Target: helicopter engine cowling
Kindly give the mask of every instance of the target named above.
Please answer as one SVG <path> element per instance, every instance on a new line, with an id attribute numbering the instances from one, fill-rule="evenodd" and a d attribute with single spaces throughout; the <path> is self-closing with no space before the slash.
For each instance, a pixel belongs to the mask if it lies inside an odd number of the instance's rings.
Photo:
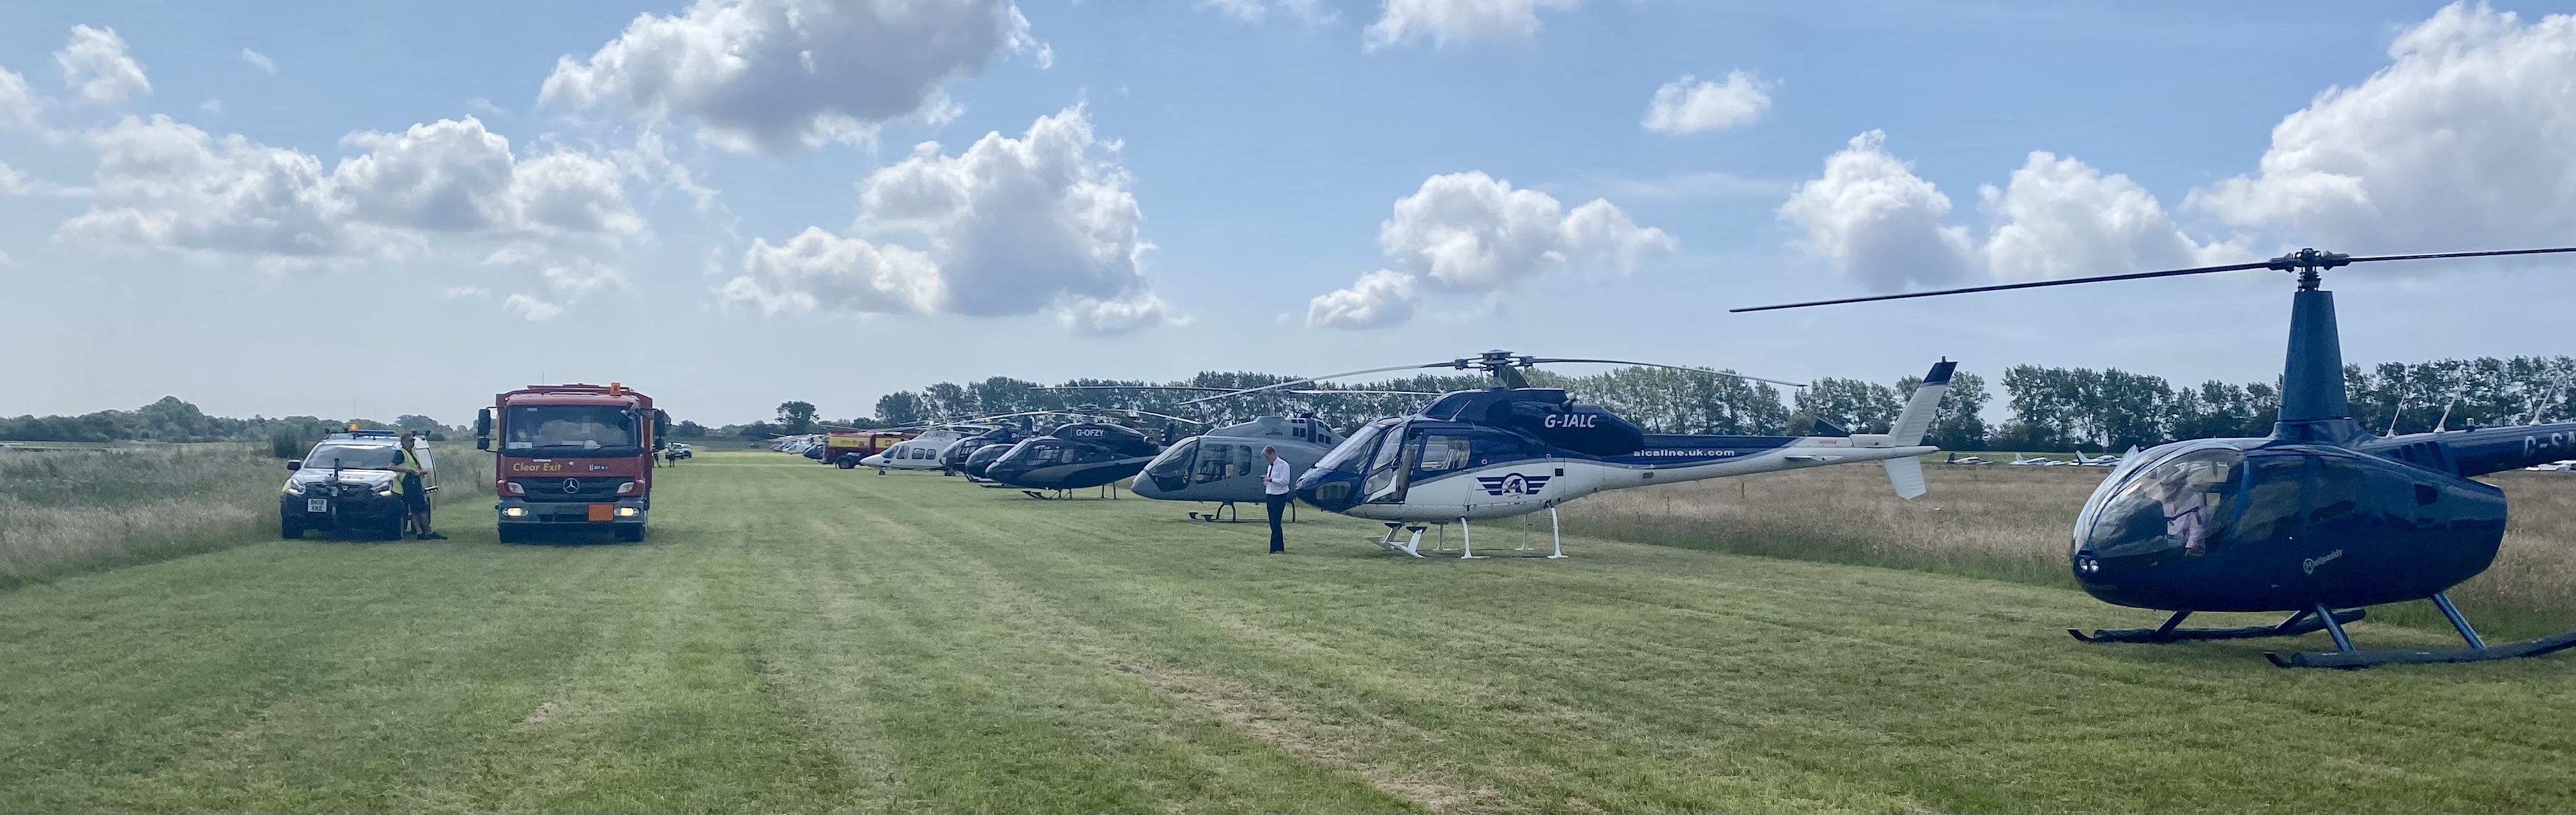
<path id="1" fill-rule="evenodd" d="M 1577 403 L 1561 388 L 1521 388 L 1453 392 L 1423 409 L 1422 415 L 1439 419 L 1486 424 L 1524 431 L 1552 446 L 1591 455 L 1608 456 L 1627 455 L 1645 447 L 1645 433 L 1634 424 L 1598 406 Z"/>

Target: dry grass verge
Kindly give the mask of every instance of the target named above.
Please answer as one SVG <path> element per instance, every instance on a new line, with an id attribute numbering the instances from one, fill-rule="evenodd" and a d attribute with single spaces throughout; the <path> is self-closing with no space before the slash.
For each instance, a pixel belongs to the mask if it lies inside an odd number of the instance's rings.
<path id="1" fill-rule="evenodd" d="M 0 453 L 0 590 L 66 574 L 160 560 L 235 546 L 275 535 L 276 491 L 285 475 L 281 462 L 246 444 L 212 443 Z M 489 459 L 466 448 L 442 449 L 442 503 L 487 489 Z"/>
<path id="2" fill-rule="evenodd" d="M 1617 491 L 1564 507 L 1566 532 L 1662 545 L 1784 558 L 1902 568 L 2074 588 L 2065 562 L 2073 517 L 2107 470 L 2084 468 L 1926 466 L 1931 493 L 1912 503 L 1895 498 L 1880 467 L 1853 465 Z M 2485 478 L 2507 491 L 2512 512 L 2504 545 L 2493 568 L 2450 592 L 2480 627 L 2506 635 L 2527 635 L 2576 628 L 2576 497 L 2576 475 L 2514 471 Z M 2374 620 L 2447 627 L 2428 602 L 2374 610 Z"/>

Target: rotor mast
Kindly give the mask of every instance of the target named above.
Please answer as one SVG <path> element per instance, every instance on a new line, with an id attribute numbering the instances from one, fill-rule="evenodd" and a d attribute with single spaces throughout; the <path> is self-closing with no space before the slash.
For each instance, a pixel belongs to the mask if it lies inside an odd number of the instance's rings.
<path id="1" fill-rule="evenodd" d="M 2349 255 L 2321 252 L 2310 247 L 2268 261 L 2267 268 L 2296 274 L 2297 281 L 2286 349 L 2282 391 L 2273 437 L 2288 440 L 2345 443 L 2363 434 L 2352 417 L 2345 380 L 2332 292 L 2320 288 L 2322 270 L 2350 264 Z"/>

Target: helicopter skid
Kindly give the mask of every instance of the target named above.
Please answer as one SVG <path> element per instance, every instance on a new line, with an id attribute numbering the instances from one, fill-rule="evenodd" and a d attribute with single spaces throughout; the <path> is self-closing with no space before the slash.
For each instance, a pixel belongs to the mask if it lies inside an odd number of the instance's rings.
<path id="1" fill-rule="evenodd" d="M 1404 543 L 1396 543 L 1397 535 L 1407 527 L 1402 523 L 1389 523 L 1387 531 L 1384 536 L 1364 539 L 1386 550 L 1419 558 L 1426 557 L 1420 553 L 1420 539 L 1425 527 L 1417 525 L 1410 527 L 1410 536 Z"/>
<path id="2" fill-rule="evenodd" d="M 2481 648 L 2445 650 L 2368 650 L 2280 653 L 2266 652 L 2265 656 L 2276 666 L 2286 668 L 2362 668 L 2386 664 L 2462 663 L 2540 656 L 2576 647 L 2576 631 L 2542 638 Z"/>
<path id="3" fill-rule="evenodd" d="M 2356 649 L 2339 623 L 2328 626 L 2338 650 L 2327 652 L 2298 652 L 2287 655 L 2267 651 L 2266 658 L 2278 667 L 2289 668 L 2297 667 L 2357 669 L 2386 664 L 2466 663 L 2539 656 L 2576 647 L 2576 631 L 2497 646 L 2486 645 L 2442 591 L 2429 597 L 2455 628 L 2468 647 L 2454 650 L 2381 650 L 2367 651 Z"/>
<path id="4" fill-rule="evenodd" d="M 2174 627 L 2190 612 L 2179 612 L 2162 627 L 2102 630 L 2098 629 L 2088 635 L 2077 629 L 2068 629 L 2068 633 L 2080 641 L 2118 643 L 2160 643 L 2190 641 L 2244 639 L 2303 635 L 2324 629 L 2326 625 L 2315 617 L 2313 611 L 2301 611 L 2277 625 L 2219 629 L 2191 629 Z M 2364 619 L 2365 609 L 2347 609 L 2334 612 L 2336 624 L 2348 623 Z"/>

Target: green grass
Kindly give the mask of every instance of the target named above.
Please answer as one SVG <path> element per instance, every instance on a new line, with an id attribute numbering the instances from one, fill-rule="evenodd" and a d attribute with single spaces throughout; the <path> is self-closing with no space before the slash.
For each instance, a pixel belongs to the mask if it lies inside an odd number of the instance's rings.
<path id="1" fill-rule="evenodd" d="M 2046 586 L 1578 539 L 1569 560 L 1400 560 L 1357 542 L 1372 525 L 1308 512 L 1283 557 L 1262 555 L 1262 527 L 1187 522 L 1183 505 L 1138 500 L 1041 502 L 931 474 L 842 471 L 774 453 L 709 453 L 664 474 L 648 543 L 503 546 L 467 506 L 442 512 L 446 543 L 276 541 L 0 592 L 0 810 L 1101 811 L 2033 811 L 2538 811 L 2576 808 L 2563 771 L 2576 747 L 2576 680 L 2565 657 L 2499 664 L 2294 673 L 2265 665 L 2260 642 L 2098 647 L 2068 640 L 2062 627 L 2147 624 L 2153 618 Z M 2355 635 L 2376 644 L 2440 643 L 2436 631 L 2362 624 Z M 1494 523 L 1478 539 L 1504 555 L 1517 530 Z"/>

